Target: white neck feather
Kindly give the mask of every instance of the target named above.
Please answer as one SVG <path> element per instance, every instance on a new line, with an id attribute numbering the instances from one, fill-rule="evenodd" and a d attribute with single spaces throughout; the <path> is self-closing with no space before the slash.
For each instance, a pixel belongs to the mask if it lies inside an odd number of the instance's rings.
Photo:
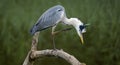
<path id="1" fill-rule="evenodd" d="M 65 24 L 72 25 L 75 27 L 79 26 L 77 25 L 82 25 L 83 23 L 79 20 L 76 18 L 69 18 L 71 19 L 66 18 L 64 19 L 63 20 L 63 21 Z"/>

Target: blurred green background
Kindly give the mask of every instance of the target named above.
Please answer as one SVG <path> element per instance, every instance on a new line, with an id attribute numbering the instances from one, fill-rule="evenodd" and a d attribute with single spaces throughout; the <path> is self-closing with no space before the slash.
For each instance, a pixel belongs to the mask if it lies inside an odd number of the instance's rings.
<path id="1" fill-rule="evenodd" d="M 80 19 L 81 21 L 85 23 L 90 23 L 91 25 L 87 28 L 87 32 L 84 34 L 84 38 L 85 44 L 82 45 L 78 36 L 74 28 L 72 30 L 65 32 L 61 33 L 55 37 L 56 46 L 58 49 L 62 49 L 70 54 L 74 55 L 78 60 L 87 64 L 88 65 L 120 65 L 120 16 L 120 0 L 0 0 L 0 65 L 21 65 L 23 62 L 31 46 L 31 41 L 32 37 L 29 32 L 29 31 L 32 26 L 38 19 L 43 12 L 49 8 L 55 5 L 59 4 L 64 6 L 65 7 L 68 18 L 73 17 L 81 18 Z M 39 40 L 38 49 L 42 50 L 45 49 L 49 49 L 53 48 L 52 44 L 51 35 L 51 28 L 42 31 L 39 37 Z M 60 58 L 54 57 L 45 57 L 38 59 L 35 64 L 36 65 L 69 65 L 67 62 Z M 56 30 L 59 30 L 68 27 L 72 27 L 59 24 Z"/>

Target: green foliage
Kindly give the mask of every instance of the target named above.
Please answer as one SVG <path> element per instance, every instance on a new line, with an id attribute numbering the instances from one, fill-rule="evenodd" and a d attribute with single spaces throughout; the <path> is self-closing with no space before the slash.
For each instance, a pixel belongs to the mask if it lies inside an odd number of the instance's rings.
<path id="1" fill-rule="evenodd" d="M 30 48 L 32 36 L 30 35 L 29 31 L 32 26 L 37 20 L 44 11 L 49 8 L 55 5 L 60 4 L 64 6 L 68 17 L 76 17 L 78 18 L 85 23 L 90 23 L 91 25 L 87 28 L 87 32 L 84 34 L 84 38 L 85 44 L 82 45 L 78 36 L 77 35 L 75 30 L 73 29 L 69 31 L 57 35 L 55 39 L 56 45 L 58 49 L 62 49 L 69 53 L 73 55 L 82 62 L 86 63 L 88 65 L 120 65 L 120 61 L 119 63 L 120 57 L 120 32 L 119 28 L 120 22 L 120 10 L 119 6 L 120 0 L 0 0 L 0 44 L 1 42 L 0 49 L 0 65 L 21 65 L 23 62 Z M 51 29 L 47 29 L 47 30 L 41 32 L 40 35 L 39 40 L 39 44 L 38 48 L 40 49 L 44 49 L 53 48 L 52 44 L 51 35 Z M 42 58 L 37 61 L 36 65 L 40 64 L 45 65 L 54 65 L 52 64 L 61 65 L 69 65 L 68 63 L 60 59 L 54 58 Z M 57 30 L 68 27 L 68 26 L 63 25 L 59 24 L 56 30 Z"/>

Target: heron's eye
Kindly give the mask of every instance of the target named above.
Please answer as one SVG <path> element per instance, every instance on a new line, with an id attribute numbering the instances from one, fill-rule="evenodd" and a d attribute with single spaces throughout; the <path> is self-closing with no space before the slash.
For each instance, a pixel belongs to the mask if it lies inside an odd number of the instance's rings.
<path id="1" fill-rule="evenodd" d="M 62 11 L 62 9 L 58 9 L 57 11 Z"/>
<path id="2" fill-rule="evenodd" d="M 80 25 L 79 28 L 81 32 L 85 27 L 84 25 Z"/>

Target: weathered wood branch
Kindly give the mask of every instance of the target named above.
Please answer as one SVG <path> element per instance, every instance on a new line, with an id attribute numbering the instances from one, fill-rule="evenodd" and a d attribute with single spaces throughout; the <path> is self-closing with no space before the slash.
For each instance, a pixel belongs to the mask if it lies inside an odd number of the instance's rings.
<path id="1" fill-rule="evenodd" d="M 64 59 L 72 65 L 86 65 L 84 63 L 80 63 L 75 57 L 67 53 L 62 50 L 51 50 L 47 49 L 47 50 L 36 51 L 34 52 L 35 56 L 36 57 L 47 56 L 52 55 L 50 56 L 55 56 L 60 57 Z"/>
<path id="2" fill-rule="evenodd" d="M 51 49 L 37 51 L 37 46 L 38 40 L 39 32 L 35 33 L 35 35 L 33 37 L 32 42 L 31 49 L 28 53 L 28 54 L 23 63 L 23 65 L 33 65 L 35 60 L 43 56 L 55 56 L 60 57 L 64 59 L 72 65 L 87 65 L 85 63 L 81 63 L 73 56 L 67 53 L 62 50 L 60 50 L 56 49 L 56 50 L 53 49 L 49 50 Z"/>

